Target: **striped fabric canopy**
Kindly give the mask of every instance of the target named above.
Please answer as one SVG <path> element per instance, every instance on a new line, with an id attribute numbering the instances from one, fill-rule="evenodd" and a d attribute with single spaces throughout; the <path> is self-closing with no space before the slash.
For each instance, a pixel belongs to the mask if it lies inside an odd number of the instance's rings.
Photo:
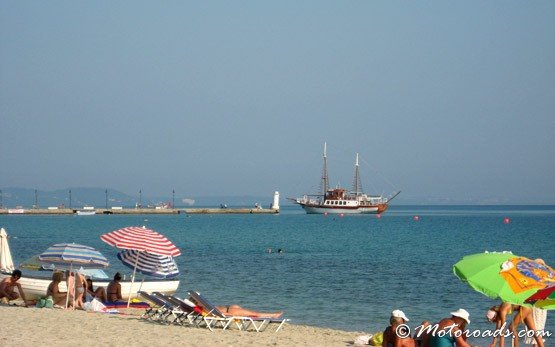
<path id="1" fill-rule="evenodd" d="M 77 265 L 84 268 L 103 268 L 108 266 L 109 264 L 108 260 L 98 251 L 91 247 L 73 243 L 70 244 L 66 243 L 62 243 L 58 244 L 55 244 L 49 248 L 38 257 L 41 262 L 51 264 L 61 265 L 69 265 L 67 266 Z"/>
<path id="2" fill-rule="evenodd" d="M 141 227 L 131 226 L 114 231 L 100 236 L 102 240 L 112 246 L 122 249 L 127 249 L 141 251 L 146 251 L 153 254 L 169 256 L 179 256 L 181 253 L 179 249 L 170 241 L 162 235 L 145 227 Z"/>
<path id="3" fill-rule="evenodd" d="M 178 275 L 179 271 L 176 263 L 173 257 L 158 255 L 147 252 L 140 252 L 133 250 L 123 250 L 117 254 L 118 259 L 121 259 L 122 263 L 132 269 L 137 265 L 136 270 L 146 275 L 162 278 L 172 278 Z"/>

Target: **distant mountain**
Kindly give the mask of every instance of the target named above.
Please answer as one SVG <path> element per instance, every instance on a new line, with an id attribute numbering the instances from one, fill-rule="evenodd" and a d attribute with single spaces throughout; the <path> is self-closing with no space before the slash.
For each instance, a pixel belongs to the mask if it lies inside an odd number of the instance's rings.
<path id="1" fill-rule="evenodd" d="M 117 190 L 109 188 L 87 187 L 75 187 L 50 191 L 38 190 L 27 188 L 8 187 L 6 188 L 0 188 L 2 192 L 0 203 L 5 207 L 13 208 L 19 206 L 26 208 L 30 208 L 36 205 L 42 208 L 54 206 L 61 206 L 75 208 L 82 208 L 83 206 L 108 207 L 118 206 L 127 207 L 134 207 L 137 203 L 141 202 L 142 206 L 153 206 L 165 203 L 172 203 L 173 197 L 169 196 L 148 197 L 143 195 L 131 196 Z M 269 207 L 274 196 L 269 195 L 264 197 L 248 196 L 221 196 L 205 197 L 175 196 L 175 207 L 205 206 L 210 207 L 220 206 L 220 204 L 226 204 L 230 207 L 254 206 L 256 202 L 265 207 Z"/>

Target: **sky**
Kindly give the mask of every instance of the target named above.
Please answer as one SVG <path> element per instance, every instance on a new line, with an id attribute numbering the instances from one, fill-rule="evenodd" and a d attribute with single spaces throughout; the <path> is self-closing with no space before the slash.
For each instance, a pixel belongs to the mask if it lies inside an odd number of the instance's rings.
<path id="1" fill-rule="evenodd" d="M 285 197 L 317 192 L 320 183 L 323 145 L 327 143 L 330 184 L 351 187 L 356 153 L 360 154 L 363 188 L 368 192 L 388 195 L 400 189 L 399 202 L 555 203 L 555 1 L 239 1 L 5 1 L 0 2 L 0 187 L 24 187 L 51 190 L 72 187 L 108 187 L 130 194 L 158 195 L 199 196 L 250 195 L 271 197 L 276 189 Z"/>

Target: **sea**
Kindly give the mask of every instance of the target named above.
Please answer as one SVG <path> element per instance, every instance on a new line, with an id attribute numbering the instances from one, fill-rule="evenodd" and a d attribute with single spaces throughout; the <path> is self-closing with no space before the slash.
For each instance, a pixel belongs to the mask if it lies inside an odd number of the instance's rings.
<path id="1" fill-rule="evenodd" d="M 453 274 L 452 266 L 465 255 L 487 251 L 508 251 L 531 258 L 540 258 L 555 266 L 555 206 L 392 206 L 384 215 L 308 215 L 298 206 L 286 206 L 276 215 L 245 214 L 241 215 L 121 215 L 67 216 L 0 215 L 0 226 L 7 230 L 13 258 L 16 264 L 42 252 L 53 243 L 74 242 L 95 247 L 112 262 L 106 272 L 112 275 L 117 271 L 130 275 L 131 270 L 120 263 L 116 256 L 119 250 L 100 241 L 100 235 L 127 226 L 146 226 L 163 234 L 181 249 L 182 255 L 176 258 L 180 271 L 180 284 L 176 295 L 184 298 L 189 290 L 199 291 L 216 304 L 235 304 L 261 311 L 282 311 L 293 323 L 373 334 L 387 327 L 391 310 L 400 309 L 410 318 L 409 325 L 413 329 L 425 319 L 435 323 L 461 307 L 470 312 L 470 330 L 483 331 L 495 329 L 485 318 L 486 310 L 499 302 L 475 291 Z M 555 315 L 548 313 L 546 331 L 555 334 Z M 473 344 L 486 347 L 492 338 L 470 338 Z M 555 346 L 555 336 L 551 336 L 545 346 Z"/>

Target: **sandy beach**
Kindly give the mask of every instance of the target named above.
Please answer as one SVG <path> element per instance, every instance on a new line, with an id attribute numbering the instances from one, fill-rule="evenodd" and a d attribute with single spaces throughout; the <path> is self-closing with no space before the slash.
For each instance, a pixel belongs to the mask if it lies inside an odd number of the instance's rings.
<path id="1" fill-rule="evenodd" d="M 0 305 L 0 325 L 2 329 L 0 340 L 0 346 L 73 346 L 77 343 L 88 345 L 148 346 L 169 345 L 206 346 L 350 346 L 358 335 L 365 335 L 361 332 L 351 332 L 291 324 L 287 324 L 277 333 L 270 329 L 259 333 L 234 330 L 217 330 L 212 332 L 204 328 L 165 325 L 138 319 L 143 310 L 129 310 L 127 314 L 93 313 L 60 309 L 34 308 Z"/>

